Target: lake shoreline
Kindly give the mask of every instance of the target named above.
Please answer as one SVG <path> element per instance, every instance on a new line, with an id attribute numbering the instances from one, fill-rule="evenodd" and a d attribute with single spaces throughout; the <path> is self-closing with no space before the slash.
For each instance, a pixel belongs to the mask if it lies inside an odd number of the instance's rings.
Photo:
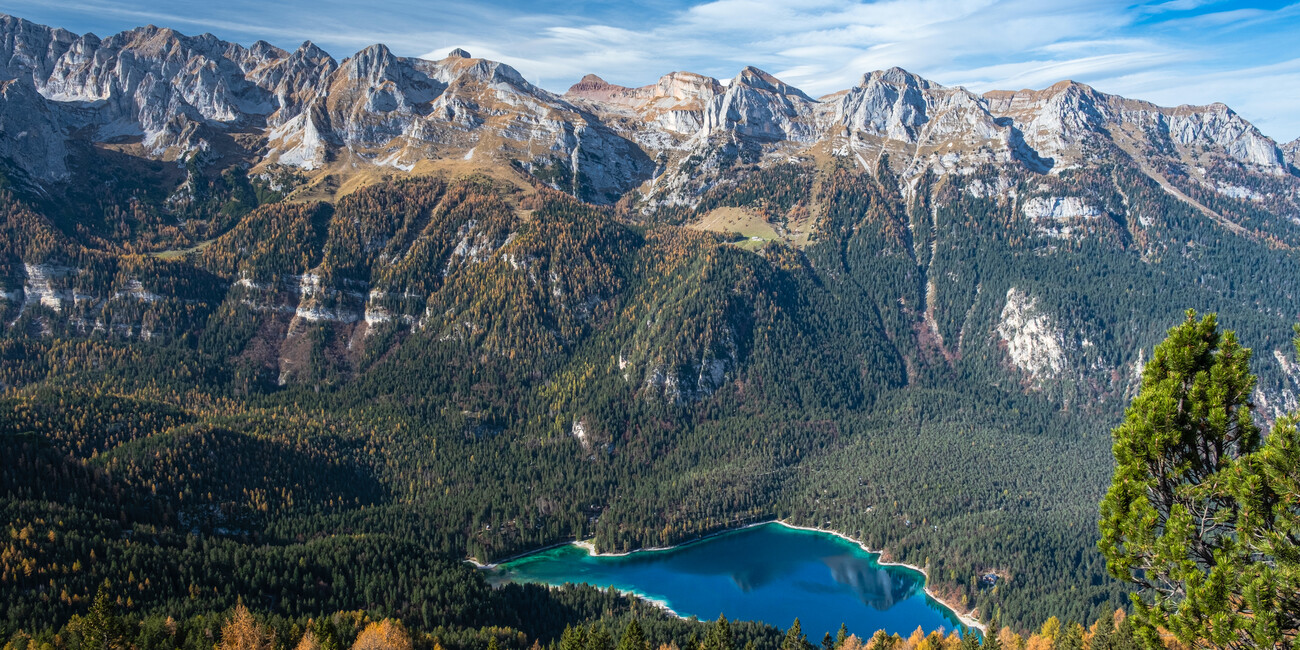
<path id="1" fill-rule="evenodd" d="M 883 566 L 899 566 L 913 570 L 925 577 L 923 590 L 930 598 L 942 605 L 956 616 L 960 622 L 968 627 L 977 629 L 983 634 L 989 634 L 987 626 L 966 612 L 962 611 L 949 602 L 932 591 L 928 583 L 928 574 L 924 569 L 908 563 L 884 560 L 885 549 L 875 550 L 870 548 L 864 543 L 845 534 L 829 529 L 796 525 L 782 520 L 774 520 L 774 523 L 793 529 L 818 532 L 832 535 L 857 545 L 863 550 L 877 556 L 876 562 Z"/>
<path id="2" fill-rule="evenodd" d="M 504 563 L 543 551 L 570 545 L 580 547 L 592 557 L 624 557 L 640 553 L 649 553 L 675 550 L 719 536 L 767 524 L 775 524 L 791 529 L 829 534 L 856 545 L 862 550 L 877 557 L 875 561 L 882 566 L 900 566 L 920 573 L 924 578 L 923 589 L 927 596 L 947 609 L 965 626 L 979 630 L 983 634 L 989 633 L 985 624 L 933 592 L 928 584 L 928 574 L 924 569 L 908 563 L 884 560 L 884 549 L 879 550 L 871 549 L 864 543 L 841 532 L 829 529 L 798 525 L 779 519 L 773 519 L 713 532 L 672 546 L 639 548 L 628 552 L 608 553 L 598 552 L 593 542 L 586 540 L 576 540 L 558 543 L 516 555 L 488 564 L 483 564 L 472 558 L 465 560 L 480 569 L 492 569 Z M 611 587 L 622 593 L 636 597 L 655 606 L 676 617 L 685 620 L 689 619 L 672 609 L 667 603 L 634 591 Z"/>

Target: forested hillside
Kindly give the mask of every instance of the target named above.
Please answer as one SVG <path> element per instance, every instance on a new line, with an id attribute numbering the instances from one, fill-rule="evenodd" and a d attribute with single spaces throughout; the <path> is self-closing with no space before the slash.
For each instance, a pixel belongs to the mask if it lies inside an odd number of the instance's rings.
<path id="1" fill-rule="evenodd" d="M 672 119 L 648 103 L 618 110 L 582 96 L 547 94 L 502 64 L 456 56 L 437 62 L 403 59 L 376 45 L 340 63 L 307 43 L 294 54 L 146 27 L 100 43 L 4 16 L 0 30 L 80 74 L 130 86 L 140 78 L 94 67 L 118 59 L 185 82 L 188 69 L 219 71 L 218 91 L 180 98 L 168 84 L 119 104 L 80 105 L 41 96 L 54 62 L 8 58 L 5 119 L 46 120 L 54 155 L 29 160 L 0 140 L 0 344 L 0 598 L 4 631 L 52 635 L 86 614 L 102 587 L 127 617 L 187 648 L 213 645 L 217 618 L 242 601 L 277 629 L 278 644 L 298 643 L 310 619 L 350 620 L 330 649 L 347 646 L 365 621 L 401 620 L 422 647 L 480 647 L 494 625 L 505 647 L 558 639 L 565 625 L 644 617 L 654 643 L 685 642 L 699 628 L 593 589 L 492 588 L 469 566 L 580 538 L 610 552 L 671 544 L 742 524 L 778 518 L 840 531 L 928 572 L 931 589 L 981 620 L 1025 633 L 1047 620 L 1104 621 L 1128 602 L 1096 548 L 1098 507 L 1114 468 L 1109 432 L 1136 391 L 1151 348 L 1188 308 L 1216 312 L 1254 352 L 1256 413 L 1267 421 L 1296 408 L 1300 376 L 1290 351 L 1291 326 L 1300 316 L 1300 175 L 1261 133 L 1222 106 L 1165 109 L 1064 83 L 1026 97 L 941 88 L 898 69 L 868 74 L 859 87 L 817 101 L 751 67 Z M 1031 129 L 1027 111 L 1064 111 L 1059 133 Z M 225 106 L 230 88 L 264 101 L 252 113 Z M 753 624 L 742 638 L 774 648 L 777 631 Z M 99 128 L 137 123 L 131 138 L 101 137 Z M 74 41 L 101 54 L 69 63 Z M 153 61 L 156 50 L 200 66 Z"/>
<path id="2" fill-rule="evenodd" d="M 990 619 L 1031 626 L 1051 614 L 1086 621 L 1123 603 L 1093 548 L 1095 509 L 1109 473 L 1107 425 L 1116 418 L 1136 354 L 1184 304 L 1217 304 L 1255 342 L 1285 336 L 1286 320 L 1232 304 L 1287 304 L 1286 284 L 1176 280 L 1216 259 L 1258 257 L 1271 274 L 1293 263 L 1289 255 L 1245 242 L 1154 265 L 1126 252 L 1118 238 L 1088 238 L 1049 252 L 995 201 L 948 196 L 948 208 L 913 208 L 878 178 L 839 167 L 822 173 L 779 168 L 754 172 L 744 186 L 710 201 L 755 209 L 824 211 L 824 223 L 806 249 L 772 242 L 750 251 L 723 235 L 621 218 L 544 189 L 527 190 L 483 178 L 406 180 L 361 190 L 334 204 L 274 204 L 256 209 L 200 250 L 167 257 L 113 254 L 84 244 L 17 197 L 6 196 L 8 250 L 25 264 L 70 270 L 48 276 L 52 300 L 9 303 L 3 359 L 7 507 L 13 532 L 4 570 L 10 621 L 57 622 L 82 609 L 100 583 L 132 584 L 135 607 L 209 611 L 242 596 L 297 615 L 399 602 L 432 604 L 439 586 L 406 584 L 416 574 L 435 580 L 464 556 L 490 560 L 567 539 L 593 537 L 601 548 L 617 550 L 676 542 L 733 525 L 776 517 L 839 529 L 928 570 L 941 592 Z M 1080 349 L 1056 375 L 1022 373 L 998 333 L 1016 292 L 1075 332 Z M 1194 240 L 1207 225 L 1167 204 L 1165 228 Z M 378 564 L 354 567 L 349 559 L 368 545 Z M 421 610 L 390 612 L 432 625 Z M 992 571 L 1002 578 L 993 588 L 976 578 Z"/>

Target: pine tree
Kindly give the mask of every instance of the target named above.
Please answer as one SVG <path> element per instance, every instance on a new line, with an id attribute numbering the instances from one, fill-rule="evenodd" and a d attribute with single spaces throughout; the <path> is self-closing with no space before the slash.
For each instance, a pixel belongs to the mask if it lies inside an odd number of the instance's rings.
<path id="1" fill-rule="evenodd" d="M 566 625 L 559 642 L 559 650 L 586 650 L 586 632 L 584 627 L 580 625 L 576 626 Z"/>
<path id="2" fill-rule="evenodd" d="M 641 627 L 635 618 L 629 624 L 622 636 L 618 646 L 618 650 L 649 650 L 649 644 Z"/>
<path id="3" fill-rule="evenodd" d="M 1300 461 L 1300 436 L 1290 418 L 1279 421 L 1264 444 L 1251 412 L 1251 395 L 1256 382 L 1248 367 L 1252 351 L 1242 348 L 1231 331 L 1220 332 L 1213 313 L 1198 320 L 1190 310 L 1184 322 L 1170 331 L 1145 368 L 1141 391 L 1131 404 L 1124 423 L 1113 431 L 1116 466 L 1113 482 L 1101 506 L 1100 547 L 1111 575 L 1139 586 L 1133 597 L 1135 634 L 1150 648 L 1163 647 L 1158 629 L 1167 629 L 1181 642 L 1192 647 L 1286 647 L 1295 639 L 1300 621 L 1300 517 L 1300 480 L 1295 469 Z"/>
<path id="4" fill-rule="evenodd" d="M 1083 630 L 1080 625 L 1071 623 L 1064 626 L 1054 644 L 1054 650 L 1084 650 L 1083 637 Z"/>
<path id="5" fill-rule="evenodd" d="M 734 636 L 730 624 L 725 616 L 720 616 L 718 620 L 709 630 L 701 647 L 710 650 L 735 650 L 735 645 Z"/>
<path id="6" fill-rule="evenodd" d="M 1089 650 L 1111 650 L 1112 639 L 1114 632 L 1114 616 L 1103 616 L 1093 625 L 1091 638 L 1089 644 Z"/>
<path id="7" fill-rule="evenodd" d="M 121 621 L 117 616 L 114 604 L 109 596 L 106 585 L 101 585 L 90 609 L 82 624 L 82 647 L 87 650 L 117 650 L 126 647 Z"/>
<path id="8" fill-rule="evenodd" d="M 779 650 L 808 650 L 810 645 L 801 630 L 801 623 L 797 617 L 787 632 Z"/>
<path id="9" fill-rule="evenodd" d="M 977 650 L 980 646 L 978 638 L 974 632 L 968 628 L 963 627 L 961 631 L 961 637 L 960 650 Z"/>
<path id="10" fill-rule="evenodd" d="M 592 627 L 587 636 L 587 650 L 614 650 L 615 648 L 612 636 L 604 625 L 596 625 Z"/>

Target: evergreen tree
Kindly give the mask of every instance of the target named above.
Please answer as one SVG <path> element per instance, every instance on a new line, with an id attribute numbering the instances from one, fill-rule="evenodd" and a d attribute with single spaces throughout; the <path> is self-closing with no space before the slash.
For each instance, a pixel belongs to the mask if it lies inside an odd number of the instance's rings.
<path id="1" fill-rule="evenodd" d="M 82 647 L 87 650 L 117 650 L 126 647 L 123 625 L 117 615 L 115 606 L 108 594 L 106 585 L 101 585 L 89 611 L 82 624 Z"/>
<path id="2" fill-rule="evenodd" d="M 618 650 L 649 650 L 649 644 L 641 627 L 637 620 L 633 619 L 626 628 L 621 638 L 618 646 Z"/>
<path id="3" fill-rule="evenodd" d="M 968 628 L 963 626 L 961 633 L 961 639 L 960 650 L 977 650 L 980 646 L 979 640 L 976 634 Z"/>
<path id="4" fill-rule="evenodd" d="M 846 624 L 842 623 L 838 631 L 835 641 L 834 648 L 841 648 L 849 636 Z"/>
<path id="5" fill-rule="evenodd" d="M 615 650 L 615 646 L 611 635 L 607 628 L 602 624 L 593 625 L 587 636 L 587 650 Z"/>
<path id="6" fill-rule="evenodd" d="M 810 646 L 803 632 L 802 634 L 800 621 L 797 617 L 788 631 L 781 645 L 781 650 L 809 650 Z"/>
<path id="7" fill-rule="evenodd" d="M 1083 635 L 1083 629 L 1079 624 L 1069 623 L 1064 626 L 1054 644 L 1054 650 L 1084 650 Z"/>
<path id="8" fill-rule="evenodd" d="M 1300 621 L 1300 521 L 1300 479 L 1294 469 L 1300 461 L 1300 438 L 1291 419 L 1280 421 L 1264 445 L 1250 409 L 1255 380 L 1249 371 L 1250 350 L 1240 347 L 1233 331 L 1220 332 L 1213 313 L 1198 320 L 1190 310 L 1184 323 L 1171 329 L 1144 370 L 1142 388 L 1127 412 L 1126 421 L 1113 431 L 1116 468 L 1112 484 L 1101 506 L 1101 548 L 1111 575 L 1139 586 L 1134 596 L 1134 629 L 1148 648 L 1161 647 L 1158 628 L 1167 629 L 1186 645 L 1204 647 L 1285 647 L 1295 639 Z"/>
<path id="9" fill-rule="evenodd" d="M 734 636 L 729 622 L 725 616 L 720 615 L 718 621 L 711 627 L 709 632 L 706 637 L 702 647 L 711 650 L 734 650 L 735 646 Z"/>
<path id="10" fill-rule="evenodd" d="M 586 629 L 581 625 L 576 626 L 566 625 L 560 639 L 559 646 L 559 650 L 586 650 Z"/>

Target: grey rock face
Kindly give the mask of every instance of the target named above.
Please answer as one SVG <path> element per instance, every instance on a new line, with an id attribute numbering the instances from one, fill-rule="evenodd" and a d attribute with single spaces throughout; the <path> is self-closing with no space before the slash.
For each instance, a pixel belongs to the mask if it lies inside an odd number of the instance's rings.
<path id="1" fill-rule="evenodd" d="M 961 88 L 946 88 L 898 68 L 866 74 L 858 86 L 816 100 L 760 69 L 747 67 L 727 83 L 689 72 L 672 72 L 650 85 L 631 89 L 589 75 L 560 97 L 530 84 L 512 67 L 455 50 L 439 62 L 403 57 L 375 44 L 340 62 L 308 41 L 291 53 L 261 41 L 246 47 L 208 35 L 190 36 L 151 25 L 100 39 L 0 15 L 0 81 L 8 80 L 0 113 L 0 153 L 38 182 L 54 182 L 66 175 L 70 137 L 99 141 L 138 140 L 149 156 L 173 158 L 218 146 L 235 147 L 244 160 L 319 169 L 339 160 L 409 171 L 421 160 L 464 159 L 518 164 L 554 187 L 594 201 L 609 202 L 636 188 L 653 201 L 691 202 L 731 160 L 773 161 L 808 155 L 816 146 L 868 168 L 888 153 L 906 180 L 926 171 L 966 174 L 980 165 L 1014 166 L 1045 174 L 1084 165 L 1117 146 L 1140 158 L 1161 151 L 1195 168 L 1214 155 L 1274 176 L 1291 174 L 1300 144 L 1278 145 L 1224 105 L 1166 108 L 1101 93 L 1080 83 L 1062 82 L 1044 90 L 998 91 L 978 95 Z"/>
<path id="2" fill-rule="evenodd" d="M 0 114 L 0 157 L 11 161 L 35 181 L 58 181 L 69 175 L 66 160 L 69 121 L 57 105 L 51 103 L 22 81 L 16 79 L 0 83 L 0 100 L 4 107 Z"/>
<path id="3" fill-rule="evenodd" d="M 816 139 L 818 133 L 814 118 L 814 101 L 801 91 L 756 68 L 747 67 L 731 81 L 724 93 L 711 99 L 704 113 L 703 131 L 707 132 L 732 131 L 740 135 L 761 140 L 806 142 Z"/>
<path id="4" fill-rule="evenodd" d="M 1281 148 L 1284 156 L 1288 163 L 1295 167 L 1300 167 L 1300 138 L 1285 144 Z"/>

